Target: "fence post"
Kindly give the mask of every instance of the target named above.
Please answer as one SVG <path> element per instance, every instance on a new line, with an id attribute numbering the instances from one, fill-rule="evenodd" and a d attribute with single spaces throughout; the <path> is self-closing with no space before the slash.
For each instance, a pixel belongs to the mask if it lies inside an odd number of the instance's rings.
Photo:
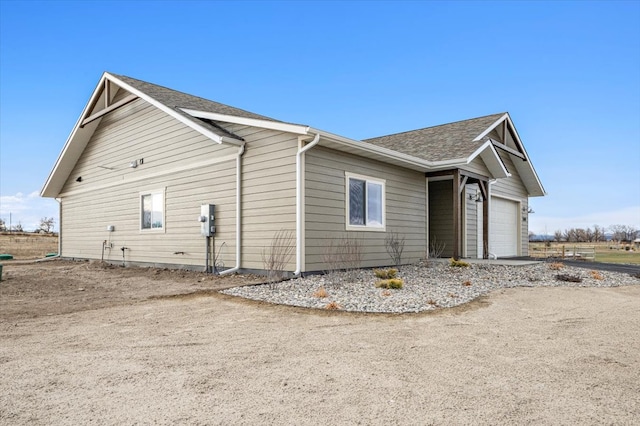
<path id="1" fill-rule="evenodd" d="M 565 259 L 565 245 L 562 245 L 562 259 Z"/>

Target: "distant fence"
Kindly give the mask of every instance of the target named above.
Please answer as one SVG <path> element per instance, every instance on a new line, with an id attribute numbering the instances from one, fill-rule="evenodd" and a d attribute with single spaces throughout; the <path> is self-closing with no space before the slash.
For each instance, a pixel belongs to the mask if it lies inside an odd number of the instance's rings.
<path id="1" fill-rule="evenodd" d="M 589 246 L 564 245 L 560 246 L 547 247 L 545 246 L 529 252 L 531 257 L 552 258 L 570 259 L 591 260 L 595 260 L 596 256 L 596 250 L 595 246 Z"/>

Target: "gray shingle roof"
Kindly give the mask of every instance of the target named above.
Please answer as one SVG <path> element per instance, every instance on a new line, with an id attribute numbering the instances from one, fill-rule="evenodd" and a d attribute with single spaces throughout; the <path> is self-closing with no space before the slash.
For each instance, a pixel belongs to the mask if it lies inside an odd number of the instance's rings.
<path id="1" fill-rule="evenodd" d="M 467 158 L 485 142 L 481 141 L 473 142 L 473 140 L 506 113 L 500 113 L 477 118 L 446 124 L 364 140 L 366 142 L 420 158 L 429 161 L 440 161 L 463 158 Z"/>
<path id="2" fill-rule="evenodd" d="M 241 117 L 279 122 L 282 121 L 275 119 L 209 100 L 150 83 L 125 76 L 112 73 L 108 73 L 139 90 L 170 108 L 185 108 L 208 112 L 230 115 Z"/>

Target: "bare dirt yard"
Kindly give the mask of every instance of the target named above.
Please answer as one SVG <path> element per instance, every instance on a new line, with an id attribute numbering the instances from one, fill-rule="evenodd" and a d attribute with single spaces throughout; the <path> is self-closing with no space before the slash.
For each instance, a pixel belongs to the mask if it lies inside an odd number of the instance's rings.
<path id="1" fill-rule="evenodd" d="M 0 425 L 159 424 L 636 424 L 640 414 L 640 286 L 589 288 L 546 287 L 504 289 L 458 308 L 436 310 L 426 314 L 361 314 L 285 307 L 219 295 L 217 289 L 261 280 L 257 277 L 233 277 L 220 279 L 193 272 L 103 266 L 97 263 L 55 261 L 29 264 L 4 263 L 4 281 L 0 282 Z"/>

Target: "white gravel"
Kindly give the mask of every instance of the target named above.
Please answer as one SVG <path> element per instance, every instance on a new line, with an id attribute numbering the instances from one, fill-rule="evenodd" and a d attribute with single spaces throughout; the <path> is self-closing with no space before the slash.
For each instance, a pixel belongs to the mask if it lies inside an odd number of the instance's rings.
<path id="1" fill-rule="evenodd" d="M 452 267 L 446 262 L 431 262 L 427 264 L 402 266 L 397 276 L 405 281 L 402 289 L 386 290 L 375 287 L 377 279 L 372 270 L 361 270 L 300 278 L 273 284 L 264 284 L 232 288 L 221 292 L 230 295 L 279 304 L 322 309 L 326 309 L 330 306 L 344 311 L 390 313 L 419 312 L 464 304 L 497 289 L 517 287 L 613 287 L 629 285 L 640 285 L 640 280 L 630 274 L 590 270 L 563 265 L 559 270 L 553 269 L 549 263 L 541 263 L 520 266 L 481 264 L 473 264 L 469 267 Z M 581 278 L 583 282 L 577 283 L 558 280 L 558 274 Z M 317 292 L 323 288 L 327 295 L 321 298 Z"/>

